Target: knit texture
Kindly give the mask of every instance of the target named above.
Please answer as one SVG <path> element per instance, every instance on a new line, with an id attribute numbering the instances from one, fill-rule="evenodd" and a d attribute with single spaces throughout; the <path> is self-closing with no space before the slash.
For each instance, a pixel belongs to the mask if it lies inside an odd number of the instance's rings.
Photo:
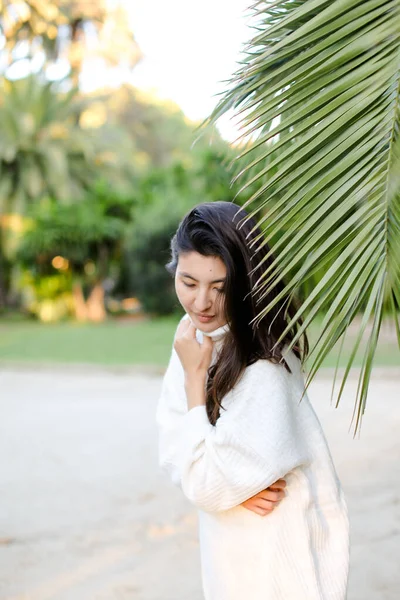
<path id="1" fill-rule="evenodd" d="M 163 382 L 156 415 L 159 437 L 159 463 L 198 510 L 200 551 L 204 600 L 344 600 L 346 595 L 349 561 L 349 527 L 346 503 L 321 426 L 306 394 L 299 403 L 305 385 L 300 362 L 292 351 L 284 355 L 293 374 L 283 367 L 262 359 L 246 368 L 244 375 L 222 402 L 224 409 L 215 426 L 209 423 L 205 406 L 197 406 L 188 411 L 184 385 L 184 373 L 178 355 L 173 351 Z M 287 495 L 273 512 L 263 517 L 244 508 L 241 503 L 272 484 L 279 478 L 286 478 Z M 227 325 L 210 335 L 214 340 L 213 362 L 227 330 Z M 202 333 L 197 330 L 197 340 L 202 343 Z"/>

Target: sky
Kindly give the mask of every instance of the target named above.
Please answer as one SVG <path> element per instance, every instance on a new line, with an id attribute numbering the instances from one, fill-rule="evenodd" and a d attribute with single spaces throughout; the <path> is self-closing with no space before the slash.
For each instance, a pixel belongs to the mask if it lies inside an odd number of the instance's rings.
<path id="1" fill-rule="evenodd" d="M 195 2 L 190 0 L 122 0 L 130 19 L 132 29 L 144 56 L 140 64 L 135 67 L 131 80 L 133 85 L 151 92 L 162 98 L 167 98 L 176 102 L 190 119 L 199 120 L 208 116 L 217 102 L 216 94 L 224 89 L 223 80 L 229 78 L 235 70 L 242 46 L 250 39 L 252 32 L 248 24 L 249 20 L 247 10 L 252 0 L 203 0 Z M 224 118 L 219 123 L 219 128 L 223 136 L 232 141 L 237 137 L 238 131 L 232 119 Z"/>
<path id="2" fill-rule="evenodd" d="M 161 99 L 170 99 L 179 105 L 188 118 L 197 121 L 204 119 L 210 114 L 218 99 L 217 94 L 222 92 L 226 86 L 222 81 L 229 79 L 236 69 L 242 47 L 254 34 L 249 25 L 249 8 L 253 0 L 177 0 L 107 0 L 112 4 L 121 3 L 126 9 L 132 30 L 143 54 L 143 58 L 131 73 L 123 68 L 108 70 L 107 83 L 118 86 L 125 80 Z M 104 63 L 100 60 L 89 60 L 83 66 L 81 81 L 82 88 L 88 91 L 96 89 L 104 77 Z M 223 136 L 233 142 L 240 134 L 231 115 L 226 115 L 218 121 L 218 128 Z M 57 78 L 68 72 L 69 64 L 65 58 L 48 70 L 48 75 Z M 25 61 L 19 61 L 10 75 L 19 78 L 27 68 Z M 27 60 L 28 67 L 40 68 L 43 57 L 37 56 L 37 65 Z"/>

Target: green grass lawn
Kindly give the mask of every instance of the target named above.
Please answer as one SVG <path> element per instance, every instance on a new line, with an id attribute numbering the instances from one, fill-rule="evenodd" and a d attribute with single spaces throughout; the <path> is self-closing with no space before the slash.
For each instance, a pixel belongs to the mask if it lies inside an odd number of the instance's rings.
<path id="1" fill-rule="evenodd" d="M 177 319 L 164 318 L 140 322 L 111 320 L 101 324 L 79 324 L 75 323 L 43 324 L 35 322 L 16 322 L 8 324 L 0 320 L 0 361 L 24 361 L 70 363 L 88 363 L 110 365 L 121 365 L 144 364 L 164 365 L 168 361 Z"/>
<path id="2" fill-rule="evenodd" d="M 60 363 L 88 363 L 104 365 L 150 365 L 163 366 L 167 364 L 171 349 L 173 337 L 178 318 L 160 318 L 141 322 L 112 320 L 102 324 L 86 325 L 70 323 L 52 324 L 43 324 L 31 321 L 4 319 L 0 320 L 0 361 L 4 363 L 8 361 L 15 362 Z M 378 366 L 400 366 L 400 352 L 394 340 L 386 340 L 379 342 L 374 364 Z M 335 366 L 337 353 L 333 350 L 322 365 L 328 367 Z M 346 342 L 340 365 L 344 365 L 350 349 L 349 342 Z M 309 338 L 315 336 L 318 331 L 318 323 L 309 330 Z M 360 365 L 360 351 L 354 365 Z"/>

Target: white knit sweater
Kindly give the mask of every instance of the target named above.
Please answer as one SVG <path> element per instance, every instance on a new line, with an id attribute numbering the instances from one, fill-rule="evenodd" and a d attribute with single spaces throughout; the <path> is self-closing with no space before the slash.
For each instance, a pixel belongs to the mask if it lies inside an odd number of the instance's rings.
<path id="1" fill-rule="evenodd" d="M 174 349 L 163 382 L 156 415 L 159 434 L 159 463 L 188 498 L 199 510 L 199 534 L 204 600 L 345 600 L 349 561 L 349 527 L 346 503 L 322 429 L 306 394 L 299 404 L 304 385 L 301 364 L 292 351 L 285 356 L 293 375 L 283 367 L 262 359 L 246 368 L 244 375 L 232 391 L 225 396 L 222 403 L 225 408 L 215 426 L 210 424 L 204 406 L 197 406 L 188 411 L 184 385 L 184 371 Z M 287 495 L 273 512 L 263 517 L 239 505 L 283 476 L 287 481 Z M 228 325 L 208 335 L 214 339 L 214 361 Z M 197 339 L 201 343 L 203 334 L 197 330 Z"/>

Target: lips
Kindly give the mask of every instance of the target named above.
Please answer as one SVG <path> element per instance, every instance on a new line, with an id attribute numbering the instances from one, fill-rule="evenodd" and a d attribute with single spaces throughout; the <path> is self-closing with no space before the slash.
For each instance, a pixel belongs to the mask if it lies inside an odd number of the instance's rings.
<path id="1" fill-rule="evenodd" d="M 196 315 L 199 321 L 204 323 L 208 323 L 209 322 L 215 318 L 215 315 L 204 315 L 198 314 Z"/>

